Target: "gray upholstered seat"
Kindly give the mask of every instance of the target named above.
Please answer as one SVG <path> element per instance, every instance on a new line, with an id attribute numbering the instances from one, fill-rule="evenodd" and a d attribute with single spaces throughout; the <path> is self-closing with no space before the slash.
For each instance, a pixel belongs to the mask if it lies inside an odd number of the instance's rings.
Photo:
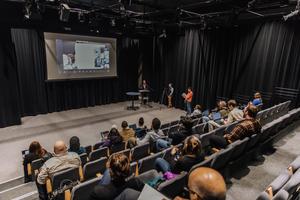
<path id="1" fill-rule="evenodd" d="M 144 158 L 139 161 L 139 174 L 143 173 L 152 169 L 155 169 L 155 160 L 158 158 L 163 156 L 163 152 L 159 152 L 159 153 L 154 154 Z"/>
<path id="2" fill-rule="evenodd" d="M 107 158 L 105 157 L 103 157 L 97 160 L 91 161 L 84 165 L 83 170 L 83 172 L 85 180 L 92 179 L 90 178 L 95 178 L 98 173 L 103 174 L 106 169 Z"/>
<path id="3" fill-rule="evenodd" d="M 81 183 L 77 185 L 72 189 L 71 198 L 73 200 L 88 200 L 91 193 L 96 185 L 98 185 L 101 179 L 101 177 L 97 177 L 97 178 L 92 179 L 83 183 Z"/>
<path id="4" fill-rule="evenodd" d="M 91 161 L 99 159 L 103 157 L 107 157 L 108 149 L 107 147 L 99 149 L 98 149 L 94 151 L 92 151 L 89 155 L 89 160 Z"/>
<path id="5" fill-rule="evenodd" d="M 137 161 L 149 155 L 150 147 L 149 143 L 148 143 L 134 147 L 131 151 L 131 161 Z"/>
<path id="6" fill-rule="evenodd" d="M 163 194 L 172 199 L 176 197 L 177 195 L 181 194 L 184 189 L 184 187 L 186 180 L 187 172 L 182 172 L 182 173 L 178 175 L 174 178 L 170 180 L 168 180 L 160 184 L 157 189 Z"/>

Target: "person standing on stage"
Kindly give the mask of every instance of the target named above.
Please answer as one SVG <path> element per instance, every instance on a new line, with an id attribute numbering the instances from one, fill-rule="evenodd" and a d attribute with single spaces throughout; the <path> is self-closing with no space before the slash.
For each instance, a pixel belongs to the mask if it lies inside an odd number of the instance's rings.
<path id="1" fill-rule="evenodd" d="M 168 98 L 168 108 L 174 107 L 172 105 L 172 99 L 174 91 L 174 89 L 171 82 L 170 84 L 169 82 L 168 89 L 168 94 L 167 92 Z"/>
<path id="2" fill-rule="evenodd" d="M 143 80 L 141 88 L 143 90 L 148 90 L 149 88 L 149 87 L 146 80 Z"/>
<path id="3" fill-rule="evenodd" d="M 190 115 L 192 112 L 192 105 L 193 93 L 191 87 L 188 87 L 187 94 L 183 96 L 185 100 L 187 112 L 187 115 Z"/>

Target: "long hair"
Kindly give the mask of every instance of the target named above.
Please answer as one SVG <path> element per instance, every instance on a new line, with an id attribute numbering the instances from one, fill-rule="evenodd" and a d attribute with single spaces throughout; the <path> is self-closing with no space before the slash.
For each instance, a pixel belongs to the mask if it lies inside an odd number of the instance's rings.
<path id="1" fill-rule="evenodd" d="M 129 160 L 127 156 L 121 153 L 120 154 L 116 154 L 112 155 L 109 161 L 109 165 L 110 173 L 112 180 L 117 183 L 123 182 L 129 176 L 130 170 L 130 165 Z"/>
<path id="2" fill-rule="evenodd" d="M 188 155 L 199 156 L 201 153 L 202 146 L 200 141 L 197 137 L 193 136 L 190 136 L 186 138 L 184 142 L 184 145 L 182 150 L 182 154 L 184 155 Z"/>
<path id="3" fill-rule="evenodd" d="M 29 148 L 29 152 L 39 156 L 40 157 L 44 156 L 43 155 L 43 150 L 39 142 L 38 141 L 34 141 L 30 144 Z"/>

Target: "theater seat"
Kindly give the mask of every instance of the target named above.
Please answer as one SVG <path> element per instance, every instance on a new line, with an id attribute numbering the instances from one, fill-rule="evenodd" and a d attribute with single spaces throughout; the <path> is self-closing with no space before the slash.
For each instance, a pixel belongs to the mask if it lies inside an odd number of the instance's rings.
<path id="1" fill-rule="evenodd" d="M 162 176 L 162 174 L 157 172 L 157 170 L 153 169 L 151 170 L 150 170 L 138 175 L 137 178 L 141 181 L 146 184 L 147 183 L 150 181 L 151 181 L 160 176 Z"/>
<path id="2" fill-rule="evenodd" d="M 81 160 L 81 166 L 83 167 L 87 162 L 88 157 L 86 153 L 83 153 L 79 155 L 79 156 Z"/>
<path id="3" fill-rule="evenodd" d="M 279 190 L 275 196 L 274 196 L 272 200 L 288 200 L 289 198 L 289 193 L 288 192 L 284 190 L 280 190 L 280 192 Z"/>
<path id="4" fill-rule="evenodd" d="M 290 194 L 294 193 L 300 184 L 300 171 L 298 170 L 295 174 L 294 173 L 288 181 L 283 188 L 285 190 Z"/>
<path id="5" fill-rule="evenodd" d="M 199 138 L 203 147 L 205 147 L 209 145 L 210 145 L 210 137 L 213 135 L 215 135 L 217 129 L 214 130 L 204 134 L 200 135 L 200 138 Z"/>
<path id="6" fill-rule="evenodd" d="M 124 154 L 127 158 L 128 156 L 129 161 L 130 159 L 130 149 L 125 149 L 125 150 L 114 153 L 109 156 L 111 157 L 113 155 L 120 154 Z"/>
<path id="7" fill-rule="evenodd" d="M 163 152 L 159 152 L 159 153 L 154 154 L 140 160 L 139 163 L 139 174 L 141 174 L 152 169 L 155 169 L 155 160 L 158 158 L 163 156 Z"/>
<path id="8" fill-rule="evenodd" d="M 164 129 L 169 127 L 170 125 L 170 123 L 164 123 L 166 124 L 162 124 L 160 128 L 160 129 Z"/>
<path id="9" fill-rule="evenodd" d="M 274 196 L 287 182 L 290 178 L 291 176 L 287 170 L 286 170 L 280 174 L 275 180 L 273 180 L 271 184 L 267 187 L 266 192 L 269 193 L 270 196 Z"/>
<path id="10" fill-rule="evenodd" d="M 300 165 L 300 156 L 299 156 L 291 163 L 290 163 L 289 167 L 293 167 L 292 168 L 293 173 L 299 169 Z"/>
<path id="11" fill-rule="evenodd" d="M 89 145 L 84 147 L 85 149 L 85 151 L 87 155 L 90 155 L 91 150 L 92 152 L 92 147 L 93 146 Z"/>
<path id="12" fill-rule="evenodd" d="M 130 158 L 131 162 L 138 161 L 138 160 L 143 158 L 149 155 L 150 153 L 150 148 L 149 150 L 150 146 L 149 143 L 148 143 L 134 147 L 131 151 Z"/>
<path id="13" fill-rule="evenodd" d="M 195 134 L 200 134 L 200 135 L 204 133 L 205 128 L 207 124 L 208 123 L 202 123 L 200 124 L 199 124 L 193 127 L 193 130 Z"/>
<path id="14" fill-rule="evenodd" d="M 99 159 L 103 157 L 107 157 L 108 152 L 108 148 L 106 147 L 104 148 L 98 149 L 94 151 L 92 151 L 89 155 L 89 161 L 93 161 Z"/>
<path id="15" fill-rule="evenodd" d="M 229 161 L 231 157 L 232 151 L 233 153 L 234 148 L 229 146 L 225 149 L 220 150 L 219 152 L 215 153 L 213 157 L 214 157 L 212 163 L 211 162 L 211 167 L 217 170 L 224 168 Z"/>
<path id="16" fill-rule="evenodd" d="M 234 151 L 232 152 L 230 160 L 234 160 L 240 157 L 245 151 L 247 144 L 249 140 L 249 138 L 244 138 L 243 140 L 239 140 L 234 142 L 235 143 L 233 143 L 228 146 L 232 146 L 234 149 Z"/>
<path id="17" fill-rule="evenodd" d="M 272 199 L 272 195 L 271 197 L 266 191 L 262 191 L 264 192 L 261 192 L 259 196 L 258 195 L 257 200 L 271 200 Z"/>
<path id="18" fill-rule="evenodd" d="M 88 200 L 91 193 L 93 191 L 94 187 L 100 183 L 101 177 L 98 177 L 87 181 L 83 183 L 81 183 L 77 185 L 72 189 L 71 200 Z"/>
<path id="19" fill-rule="evenodd" d="M 208 158 L 201 162 L 195 165 L 190 169 L 189 174 L 194 170 L 197 168 L 202 167 L 210 167 L 211 165 L 212 159 L 213 161 L 212 157 L 208 157 Z"/>
<path id="20" fill-rule="evenodd" d="M 45 162 L 41 159 L 37 159 L 31 162 L 31 172 L 32 180 L 35 180 L 36 175 L 37 175 L 39 170 L 42 166 L 44 163 Z M 28 169 L 29 171 L 29 168 Z"/>
<path id="21" fill-rule="evenodd" d="M 157 189 L 159 191 L 163 194 L 172 199 L 183 192 L 184 188 L 183 186 L 185 185 L 186 180 L 187 172 L 182 172 L 182 173 L 178 175 L 174 178 L 170 180 L 168 180 L 160 184 Z"/>
<path id="22" fill-rule="evenodd" d="M 50 194 L 54 194 L 58 191 L 69 186 L 70 187 L 72 187 L 78 184 L 80 180 L 79 169 L 80 168 L 70 168 L 58 172 L 56 173 L 46 181 L 47 185 L 47 193 Z M 60 198 L 66 194 L 61 193 L 58 199 L 62 199 Z M 63 192 L 67 192 L 69 191 L 65 191 Z"/>
<path id="23" fill-rule="evenodd" d="M 84 179 L 87 180 L 91 179 L 92 178 L 98 177 L 102 174 L 103 174 L 106 169 L 107 158 L 105 157 L 103 157 L 97 160 L 91 161 L 84 165 L 83 169 Z"/>
<path id="24" fill-rule="evenodd" d="M 100 148 L 103 144 L 103 142 L 99 142 L 93 145 L 93 151 L 94 151 Z"/>
<path id="25" fill-rule="evenodd" d="M 113 145 L 111 146 L 109 151 L 110 155 L 112 154 L 120 151 L 125 150 L 126 146 L 126 142 L 122 142 L 122 143 L 117 145 Z"/>

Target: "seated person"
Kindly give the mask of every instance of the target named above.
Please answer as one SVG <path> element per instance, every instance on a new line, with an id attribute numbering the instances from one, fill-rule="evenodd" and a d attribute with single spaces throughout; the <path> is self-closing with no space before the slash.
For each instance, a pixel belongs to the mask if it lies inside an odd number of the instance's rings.
<path id="1" fill-rule="evenodd" d="M 229 134 L 225 134 L 224 136 L 213 135 L 210 139 L 210 144 L 211 146 L 219 149 L 222 148 L 226 148 L 227 145 L 237 140 L 241 140 L 247 137 L 250 137 L 255 134 L 260 134 L 261 130 L 261 126 L 258 120 L 255 119 L 256 115 L 258 111 L 257 107 L 253 105 L 249 105 L 245 108 L 244 113 L 244 117 L 245 119 L 235 126 L 233 130 Z"/>
<path id="2" fill-rule="evenodd" d="M 221 174 L 212 168 L 200 167 L 198 168 L 197 168 L 191 172 L 188 178 L 189 200 L 225 200 L 226 198 L 226 185 L 224 180 Z M 173 200 L 187 200 L 180 197 L 177 197 Z"/>
<path id="3" fill-rule="evenodd" d="M 263 104 L 261 94 L 258 92 L 257 91 L 254 95 L 254 99 L 253 99 L 252 103 L 254 106 L 258 106 Z"/>
<path id="4" fill-rule="evenodd" d="M 144 124 L 144 118 L 142 117 L 140 117 L 138 123 L 138 127 L 135 129 L 136 135 L 139 139 L 140 138 L 144 137 L 147 131 L 147 128 Z"/>
<path id="5" fill-rule="evenodd" d="M 136 141 L 135 132 L 133 129 L 128 127 L 128 125 L 127 121 L 123 121 L 121 127 L 122 125 L 122 130 L 120 132 L 121 137 L 123 138 L 123 141 L 127 143 L 127 147 L 130 148 L 134 147 L 136 145 Z"/>
<path id="6" fill-rule="evenodd" d="M 71 136 L 69 143 L 70 145 L 68 151 L 70 152 L 74 152 L 78 154 L 79 155 L 83 153 L 87 153 L 86 152 L 84 147 L 80 146 L 80 141 L 78 137 L 77 136 L 73 136 L 72 138 Z"/>
<path id="7" fill-rule="evenodd" d="M 158 139 L 162 137 L 166 137 L 165 136 L 163 132 L 160 128 L 161 124 L 161 122 L 158 118 L 154 118 L 152 121 L 152 130 L 147 133 L 144 137 L 143 139 L 138 139 L 137 141 L 138 145 L 142 145 L 142 144 L 154 142 Z"/>
<path id="8" fill-rule="evenodd" d="M 215 108 L 211 114 L 210 113 L 209 117 L 203 117 L 203 122 L 208 122 L 208 126 L 210 132 L 211 131 L 215 128 L 217 128 L 223 125 L 224 125 L 224 121 L 228 116 L 229 111 L 228 110 L 227 105 L 225 101 L 219 101 L 217 104 L 217 108 Z M 217 119 L 213 118 L 215 117 L 213 116 L 217 114 L 221 116 Z"/>
<path id="9" fill-rule="evenodd" d="M 100 147 L 108 147 L 121 145 L 123 141 L 123 139 L 120 134 L 117 128 L 115 127 L 117 126 L 112 126 L 111 130 L 110 130 L 106 140 L 105 140 L 103 145 Z"/>
<path id="10" fill-rule="evenodd" d="M 64 169 L 81 166 L 81 162 L 80 158 L 78 154 L 73 152 L 68 152 L 65 143 L 62 141 L 57 141 L 54 146 L 54 153 L 53 157 L 46 161 L 41 168 L 37 177 L 37 186 L 39 194 L 40 199 L 45 200 L 43 199 L 48 199 L 45 185 L 46 183 L 46 178 L 51 176 L 55 173 Z"/>
<path id="11" fill-rule="evenodd" d="M 122 154 L 113 154 L 108 162 L 108 170 L 107 176 L 111 179 L 108 183 L 104 185 L 100 184 L 96 186 L 91 194 L 89 199 L 92 200 L 112 200 L 114 199 L 121 193 L 126 189 L 130 188 L 136 191 L 142 191 L 144 184 L 143 182 L 136 178 L 130 178 L 128 181 L 127 179 L 130 175 L 130 164 L 129 160 L 126 155 Z M 107 177 L 102 177 L 106 180 Z"/>
<path id="12" fill-rule="evenodd" d="M 176 145 L 179 144 L 185 140 L 185 138 L 191 135 L 193 135 L 193 129 L 192 131 L 193 124 L 192 119 L 189 117 L 185 117 L 182 121 L 181 120 L 182 126 L 181 130 L 171 133 L 170 133 L 168 137 L 171 139 L 172 139 L 172 145 Z"/>
<path id="13" fill-rule="evenodd" d="M 193 114 L 192 112 L 191 117 L 197 116 L 202 114 L 201 107 L 201 105 L 197 104 L 194 109 Z"/>
<path id="14" fill-rule="evenodd" d="M 169 163 L 165 160 L 162 158 L 157 158 L 155 162 L 156 169 L 163 172 L 164 173 L 168 171 L 170 171 L 173 173 L 178 174 L 183 171 L 189 171 L 194 165 L 203 161 L 204 160 L 204 156 L 202 152 L 201 142 L 200 141 L 197 137 L 193 136 L 190 136 L 185 139 L 183 148 L 180 153 L 179 150 L 175 147 L 171 150 L 171 154 L 173 158 L 171 163 Z"/>
<path id="15" fill-rule="evenodd" d="M 38 141 L 34 141 L 30 144 L 29 149 L 29 153 L 25 155 L 23 162 L 24 175 L 25 183 L 31 181 L 32 181 L 28 174 L 28 170 L 27 165 L 33 161 L 41 158 L 44 162 L 53 156 L 49 153 L 43 148 L 42 147 Z"/>
<path id="16" fill-rule="evenodd" d="M 229 112 L 227 120 L 226 119 L 225 124 L 229 124 L 239 120 L 242 120 L 243 119 L 243 115 L 244 115 L 243 111 L 238 108 L 237 105 L 236 101 L 234 100 L 229 100 L 228 103 L 228 108 L 230 112 Z"/>

